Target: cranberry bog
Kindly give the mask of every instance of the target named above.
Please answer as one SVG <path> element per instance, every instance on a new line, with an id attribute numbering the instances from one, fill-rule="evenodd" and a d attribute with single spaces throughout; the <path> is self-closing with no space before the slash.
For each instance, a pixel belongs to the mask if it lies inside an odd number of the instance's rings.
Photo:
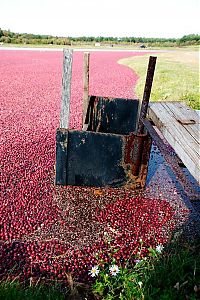
<path id="1" fill-rule="evenodd" d="M 133 261 L 137 258 L 145 256 L 148 252 L 148 248 L 166 244 L 172 236 L 174 231 L 184 227 L 190 236 L 195 236 L 199 223 L 198 213 L 195 211 L 154 144 L 152 147 L 146 188 L 142 193 L 122 188 L 92 188 L 68 186 L 55 186 L 55 134 L 59 121 L 61 97 L 62 52 L 38 51 L 12 51 L 0 50 L 0 57 L 1 150 L 0 155 L 1 172 L 0 177 L 1 195 L 0 218 L 0 279 L 13 279 L 17 277 L 21 281 L 37 280 L 41 278 L 48 280 L 66 280 L 66 273 L 71 273 L 76 280 L 83 281 L 90 279 L 88 273 L 92 266 L 104 262 L 108 262 L 115 259 L 117 264 L 124 264 L 128 258 Z M 134 98 L 134 87 L 139 77 L 130 69 L 117 63 L 118 59 L 138 55 L 143 55 L 142 52 L 91 52 L 91 65 L 90 94 L 104 96 Z M 72 77 L 72 89 L 70 113 L 70 129 L 80 129 L 82 120 L 82 70 L 83 52 L 75 52 L 74 57 Z"/>

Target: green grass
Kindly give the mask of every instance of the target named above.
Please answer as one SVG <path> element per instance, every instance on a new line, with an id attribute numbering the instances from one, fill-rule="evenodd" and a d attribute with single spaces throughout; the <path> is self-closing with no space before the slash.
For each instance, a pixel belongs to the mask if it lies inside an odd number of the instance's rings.
<path id="1" fill-rule="evenodd" d="M 62 300 L 66 299 L 64 294 L 61 290 L 61 288 L 57 285 L 53 285 L 49 286 L 40 284 L 34 286 L 30 286 L 24 287 L 17 282 L 11 282 L 5 281 L 7 282 L 1 282 L 0 285 L 0 300 Z"/>
<path id="2" fill-rule="evenodd" d="M 163 255 L 153 260 L 153 264 L 150 263 L 150 267 L 145 274 L 144 279 L 144 284 L 143 293 L 146 299 L 152 300 L 156 299 L 165 300 L 169 299 L 173 300 L 178 299 L 186 299 L 186 295 L 188 295 L 190 299 L 197 299 L 200 295 L 199 293 L 195 292 L 195 287 L 199 289 L 200 287 L 200 267 L 199 244 L 195 246 L 186 244 L 184 245 L 178 245 L 172 246 L 175 248 L 169 248 Z"/>
<path id="3" fill-rule="evenodd" d="M 200 254 L 199 256 L 200 244 L 198 240 L 194 244 L 185 242 L 180 244 L 176 241 L 167 246 L 163 253 L 159 254 L 153 249 L 150 250 L 150 254 L 147 260 L 141 260 L 136 266 L 122 269 L 120 271 L 116 276 L 111 276 L 107 270 L 102 270 L 93 287 L 94 291 L 99 295 L 102 300 L 165 300 L 177 300 L 186 299 L 191 300 L 200 299 Z"/>
<path id="4" fill-rule="evenodd" d="M 158 57 L 156 67 L 153 85 L 151 95 L 151 101 L 183 101 L 189 106 L 194 109 L 200 109 L 199 76 L 199 67 L 198 52 L 194 51 L 178 51 L 171 51 L 160 53 L 153 54 Z M 141 99 L 142 98 L 146 75 L 146 70 L 147 70 L 149 54 L 148 55 L 130 58 L 123 59 L 118 62 L 131 68 L 139 75 L 139 79 L 136 88 L 136 92 L 137 96 Z"/>
<path id="5" fill-rule="evenodd" d="M 173 239 L 164 249 L 161 254 L 157 252 L 153 249 L 149 249 L 149 254 L 146 259 L 141 258 L 137 255 L 140 260 L 139 264 L 132 264 L 130 259 L 127 263 L 126 267 L 120 268 L 120 272 L 115 276 L 111 276 L 109 269 L 109 265 L 105 263 L 104 267 L 99 267 L 101 271 L 92 287 L 86 284 L 82 285 L 70 279 L 67 283 L 74 282 L 66 288 L 66 284 L 61 286 L 57 283 L 46 285 L 40 283 L 30 286 L 23 286 L 15 281 L 10 282 L 6 281 L 0 282 L 0 300 L 55 300 L 80 299 L 113 300 L 186 300 L 195 300 L 200 299 L 200 240 L 190 241 L 185 241 L 178 233 L 178 237 Z M 144 246 L 141 241 L 141 248 Z"/>

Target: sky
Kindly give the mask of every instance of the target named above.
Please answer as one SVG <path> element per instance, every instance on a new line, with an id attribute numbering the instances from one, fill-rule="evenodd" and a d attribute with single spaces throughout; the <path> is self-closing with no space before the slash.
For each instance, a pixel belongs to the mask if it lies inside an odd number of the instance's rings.
<path id="1" fill-rule="evenodd" d="M 80 36 L 104 36 L 123 37 L 127 36 L 140 37 L 147 37 L 178 38 L 191 33 L 199 34 L 199 25 L 200 5 L 199 0 L 108 0 L 0 0 L 0 28 L 2 29 L 20 33 L 25 33 L 44 34 L 56 36 L 71 36 L 75 37 Z"/>

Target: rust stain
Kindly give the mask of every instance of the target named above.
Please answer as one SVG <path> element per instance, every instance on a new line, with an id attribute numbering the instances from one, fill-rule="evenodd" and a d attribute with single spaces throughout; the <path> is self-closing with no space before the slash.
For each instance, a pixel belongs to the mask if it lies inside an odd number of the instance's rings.
<path id="1" fill-rule="evenodd" d="M 187 125 L 196 124 L 196 121 L 192 119 L 188 120 L 189 119 L 177 119 L 178 122 L 183 125 Z"/>
<path id="2" fill-rule="evenodd" d="M 102 189 L 93 189 L 92 191 L 95 196 L 99 196 L 103 195 L 103 193 Z"/>
<path id="3" fill-rule="evenodd" d="M 125 185 L 125 187 L 133 189 L 142 189 L 145 187 L 147 174 L 148 172 L 148 166 L 152 141 L 151 140 L 150 136 L 147 134 L 139 134 L 131 133 L 130 135 L 126 137 L 126 139 L 124 151 L 124 163 L 122 163 L 122 166 L 127 176 L 127 182 Z"/>

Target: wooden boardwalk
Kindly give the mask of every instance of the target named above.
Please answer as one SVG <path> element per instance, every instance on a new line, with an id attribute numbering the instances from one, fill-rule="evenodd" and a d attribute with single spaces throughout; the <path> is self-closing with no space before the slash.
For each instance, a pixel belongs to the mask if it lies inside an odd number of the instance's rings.
<path id="1" fill-rule="evenodd" d="M 200 117 L 197 112 L 193 110 L 181 102 L 158 102 L 156 103 L 151 103 L 149 107 L 149 117 L 160 131 L 168 142 L 173 148 L 183 163 L 188 169 L 194 178 L 200 183 Z"/>

